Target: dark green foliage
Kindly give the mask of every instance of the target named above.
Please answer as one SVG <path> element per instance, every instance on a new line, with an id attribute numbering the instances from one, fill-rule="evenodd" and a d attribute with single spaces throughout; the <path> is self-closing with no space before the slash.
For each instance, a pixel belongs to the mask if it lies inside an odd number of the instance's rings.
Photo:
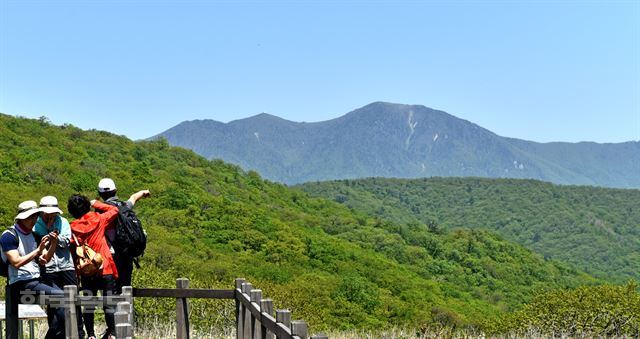
<path id="1" fill-rule="evenodd" d="M 424 326 L 435 323 L 475 326 L 493 315 L 516 309 L 541 291 L 593 283 L 594 279 L 565 265 L 546 260 L 489 232 L 479 230 L 447 232 L 438 215 L 432 216 L 428 225 L 412 219 L 409 223 L 390 221 L 351 210 L 330 200 L 310 197 L 305 193 L 262 180 L 256 172 L 245 173 L 235 166 L 218 161 L 209 161 L 187 150 L 170 147 L 164 140 L 134 143 L 126 138 L 99 131 L 83 131 L 69 125 L 54 126 L 42 121 L 0 116 L 0 223 L 10 226 L 19 201 L 55 194 L 63 204 L 72 193 L 81 193 L 95 199 L 98 179 L 107 176 L 115 179 L 122 199 L 140 189 L 149 188 L 153 196 L 136 204 L 136 211 L 149 234 L 149 242 L 140 270 L 134 271 L 134 286 L 174 287 L 176 277 L 189 277 L 193 287 L 232 288 L 235 277 L 245 277 L 263 290 L 264 295 L 275 300 L 275 308 L 291 308 L 296 318 L 306 319 L 316 331 L 325 328 L 377 328 L 388 325 Z M 233 317 L 233 303 L 216 304 L 208 301 L 194 301 L 192 323 L 196 326 L 226 326 Z M 137 302 L 139 323 L 168 321 L 174 307 L 170 300 L 143 299 Z"/>
<path id="2" fill-rule="evenodd" d="M 548 258 L 574 265 L 597 277 L 619 284 L 630 279 L 640 280 L 640 211 L 640 190 L 628 190 L 570 186 L 561 186 L 531 180 L 462 178 L 438 178 L 409 180 L 373 178 L 369 179 L 305 184 L 300 186 L 306 192 L 331 199 L 341 197 L 345 206 L 400 223 L 428 223 L 430 232 L 439 232 L 441 227 L 491 230 L 510 240 L 517 242 Z M 431 254 L 440 250 L 434 245 L 430 245 Z M 459 255 L 453 252 L 449 258 L 455 260 Z M 475 252 L 474 244 L 469 243 L 470 249 Z"/>

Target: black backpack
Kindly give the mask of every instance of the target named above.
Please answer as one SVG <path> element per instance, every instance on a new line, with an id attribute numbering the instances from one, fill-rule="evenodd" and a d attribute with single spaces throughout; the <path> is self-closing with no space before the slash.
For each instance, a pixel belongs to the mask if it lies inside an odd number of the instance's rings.
<path id="1" fill-rule="evenodd" d="M 116 234 L 114 242 L 112 244 L 117 255 L 133 259 L 143 255 L 145 248 L 146 248 L 147 238 L 141 223 L 135 212 L 128 206 L 126 202 L 118 201 L 109 201 L 105 203 L 118 207 L 119 211 L 116 226 Z"/>
<path id="2" fill-rule="evenodd" d="M 0 276 L 7 277 L 8 277 L 9 264 L 4 260 L 6 259 L 2 259 L 1 261 L 0 259 Z M 17 234 L 15 229 L 13 228 L 9 228 L 8 231 L 14 235 L 17 239 L 19 244 L 20 241 L 20 237 Z"/>

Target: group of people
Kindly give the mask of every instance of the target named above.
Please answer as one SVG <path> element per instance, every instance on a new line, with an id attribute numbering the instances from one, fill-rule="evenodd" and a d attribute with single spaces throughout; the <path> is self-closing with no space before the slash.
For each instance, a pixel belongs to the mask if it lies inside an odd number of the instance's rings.
<path id="1" fill-rule="evenodd" d="M 133 194 L 127 201 L 120 201 L 116 194 L 117 190 L 114 181 L 109 178 L 103 178 L 98 184 L 98 192 L 103 201 L 91 200 L 85 196 L 76 194 L 68 199 L 68 211 L 75 220 L 70 223 L 64 218 L 55 196 L 44 196 L 38 205 L 35 201 L 25 201 L 20 204 L 12 227 L 2 233 L 0 240 L 2 259 L 8 264 L 7 291 L 7 311 L 16 314 L 22 296 L 26 294 L 63 295 L 63 286 L 80 284 L 82 290 L 88 291 L 95 296 L 99 290 L 103 296 L 120 294 L 122 286 L 131 286 L 134 259 L 120 254 L 115 250 L 116 228 L 120 204 L 125 204 L 131 209 L 139 199 L 151 195 L 147 189 Z M 103 262 L 96 275 L 79 277 L 74 263 L 73 248 L 84 243 L 102 256 Z M 65 338 L 64 311 L 62 307 L 49 306 L 47 312 L 49 329 L 45 338 Z M 78 306 L 78 332 L 81 338 L 96 339 L 94 327 L 94 307 L 86 307 L 83 314 Z M 107 339 L 115 338 L 114 304 L 104 303 L 105 317 L 107 328 L 102 338 Z M 7 337 L 17 337 L 17 333 L 10 333 L 9 323 Z"/>

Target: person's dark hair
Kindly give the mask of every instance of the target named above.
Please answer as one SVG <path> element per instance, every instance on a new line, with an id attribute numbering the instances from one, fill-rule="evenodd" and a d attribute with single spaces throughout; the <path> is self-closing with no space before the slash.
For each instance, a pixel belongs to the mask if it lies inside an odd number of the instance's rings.
<path id="1" fill-rule="evenodd" d="M 77 219 L 89 212 L 91 207 L 89 199 L 85 196 L 77 194 L 72 195 L 68 201 L 68 205 L 67 209 L 72 216 Z"/>
<path id="2" fill-rule="evenodd" d="M 99 193 L 99 194 L 103 201 L 107 201 L 106 200 L 115 196 L 116 196 L 116 194 L 117 190 L 110 190 L 112 191 L 100 192 Z"/>

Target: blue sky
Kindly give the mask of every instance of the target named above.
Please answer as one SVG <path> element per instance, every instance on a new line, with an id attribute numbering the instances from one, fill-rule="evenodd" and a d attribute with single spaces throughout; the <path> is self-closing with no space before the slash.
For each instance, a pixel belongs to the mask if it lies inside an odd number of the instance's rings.
<path id="1" fill-rule="evenodd" d="M 0 112 L 30 117 L 46 116 L 55 124 L 70 123 L 79 127 L 103 129 L 135 139 L 152 136 L 186 120 L 209 118 L 225 122 L 265 112 L 295 121 L 320 121 L 335 118 L 374 101 L 425 105 L 473 122 L 500 135 L 538 141 L 581 141 L 614 142 L 640 140 L 640 1 L 244 1 L 74 1 L 0 0 Z"/>

